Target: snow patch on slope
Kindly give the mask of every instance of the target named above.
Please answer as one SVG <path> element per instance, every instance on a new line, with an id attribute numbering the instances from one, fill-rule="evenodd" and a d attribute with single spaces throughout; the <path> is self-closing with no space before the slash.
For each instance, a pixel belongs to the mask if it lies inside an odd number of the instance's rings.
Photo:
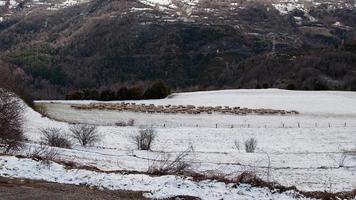
<path id="1" fill-rule="evenodd" d="M 287 14 L 292 11 L 296 9 L 303 10 L 303 11 L 305 10 L 304 5 L 305 4 L 293 3 L 273 3 L 272 5 L 282 14 Z"/>
<path id="2" fill-rule="evenodd" d="M 268 90 L 229 90 L 187 93 L 178 93 L 167 99 L 138 101 L 156 104 L 233 105 L 252 107 L 270 106 L 291 107 L 317 114 L 308 117 L 298 116 L 245 116 L 211 115 L 212 121 L 203 116 L 174 115 L 131 113 L 137 115 L 133 117 L 127 113 L 100 111 L 88 111 L 95 121 L 101 120 L 105 122 L 109 120 L 120 121 L 126 121 L 131 118 L 137 120 L 137 127 L 142 123 L 152 125 L 166 123 L 167 127 L 157 128 L 157 137 L 152 152 L 146 152 L 136 151 L 136 146 L 132 143 L 131 139 L 138 131 L 136 127 L 98 126 L 99 133 L 103 135 L 102 141 L 93 147 L 83 148 L 76 145 L 71 149 L 59 149 L 61 159 L 70 161 L 74 160 L 83 165 L 95 166 L 103 170 L 133 170 L 145 172 L 152 163 L 151 159 L 157 159 L 161 155 L 156 152 L 177 153 L 185 150 L 190 144 L 197 151 L 187 159 L 192 165 L 192 170 L 202 173 L 207 172 L 214 172 L 227 175 L 238 175 L 244 171 L 254 171 L 260 177 L 266 180 L 266 157 L 260 151 L 268 152 L 271 158 L 271 176 L 269 180 L 278 182 L 287 186 L 295 185 L 298 189 L 310 191 L 322 191 L 328 189 L 331 179 L 333 186 L 333 191 L 343 191 L 353 189 L 356 183 L 352 177 L 355 173 L 355 161 L 352 157 L 348 158 L 344 168 L 339 168 L 330 156 L 337 159 L 342 155 L 341 149 L 354 149 L 355 133 L 355 118 L 356 92 L 314 91 L 290 91 L 271 89 Z M 68 131 L 69 124 L 55 121 L 42 117 L 31 109 L 26 107 L 25 134 L 32 144 L 41 141 L 40 128 L 55 127 Z M 241 152 L 234 147 L 234 141 L 238 140 L 240 144 L 251 136 L 258 140 L 258 153 L 249 153 Z M 76 119 L 88 119 L 76 110 L 71 110 L 66 107 L 59 107 L 56 113 L 61 113 L 60 110 L 64 110 L 66 116 L 71 115 Z M 171 121 L 181 125 L 170 129 L 167 123 Z M 239 128 L 240 123 L 252 125 L 249 128 Z M 87 103 L 91 101 L 75 101 L 79 103 Z M 58 104 L 48 104 L 49 108 Z M 340 117 L 334 113 L 350 117 Z M 214 128 L 216 123 L 220 124 L 218 128 Z M 229 126 L 221 127 L 225 122 Z M 297 127 L 297 123 L 301 123 L 301 128 Z M 328 122 L 333 126 L 328 129 Z M 279 126 L 271 127 L 271 123 Z M 84 123 L 93 123 L 89 120 Z M 287 128 L 282 128 L 282 123 Z M 188 127 L 186 123 L 193 125 Z M 231 123 L 235 123 L 232 129 Z M 53 110 L 48 108 L 49 113 Z M 346 121 L 347 127 L 343 126 Z M 194 126 L 199 123 L 199 127 Z"/>

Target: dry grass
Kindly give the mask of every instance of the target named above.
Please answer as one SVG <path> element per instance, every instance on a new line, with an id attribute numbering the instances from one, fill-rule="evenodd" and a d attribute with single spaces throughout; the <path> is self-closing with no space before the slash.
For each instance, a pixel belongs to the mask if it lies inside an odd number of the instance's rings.
<path id="1" fill-rule="evenodd" d="M 180 153 L 174 158 L 172 160 L 172 158 L 171 154 L 163 154 L 161 157 L 164 159 L 160 159 L 152 164 L 149 168 L 148 171 L 149 174 L 155 175 L 176 174 L 182 174 L 188 170 L 191 166 L 187 160 L 186 160 L 189 155 L 194 152 L 194 148 L 192 146 Z"/>

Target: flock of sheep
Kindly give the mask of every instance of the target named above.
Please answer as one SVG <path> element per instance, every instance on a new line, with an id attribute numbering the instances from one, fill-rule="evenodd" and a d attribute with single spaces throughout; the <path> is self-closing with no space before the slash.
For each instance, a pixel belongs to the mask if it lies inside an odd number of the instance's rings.
<path id="1" fill-rule="evenodd" d="M 124 102 L 120 103 L 101 103 L 79 104 L 75 104 L 70 106 L 73 108 L 83 110 L 89 110 L 93 109 L 106 110 L 129 111 L 135 112 L 150 113 L 160 113 L 179 114 L 177 113 L 186 114 L 200 114 L 204 113 L 209 114 L 215 113 L 228 114 L 244 115 L 248 114 L 269 115 L 277 115 L 296 114 L 300 114 L 296 111 L 277 110 L 271 109 L 262 109 L 264 108 L 257 109 L 253 109 L 237 107 L 221 106 L 203 106 L 185 105 L 187 106 L 181 105 L 165 105 L 143 104 L 129 103 Z"/>

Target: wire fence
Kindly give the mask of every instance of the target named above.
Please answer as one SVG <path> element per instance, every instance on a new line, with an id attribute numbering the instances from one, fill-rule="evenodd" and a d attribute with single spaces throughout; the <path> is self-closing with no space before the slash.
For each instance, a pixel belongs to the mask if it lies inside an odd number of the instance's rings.
<path id="1" fill-rule="evenodd" d="M 265 123 L 266 124 L 257 123 L 259 124 L 253 123 L 234 123 L 230 124 L 226 123 L 217 123 L 213 124 L 201 123 L 202 124 L 196 123 L 164 123 L 160 124 L 156 123 L 151 125 L 151 127 L 164 128 L 177 128 L 181 127 L 194 128 L 223 128 L 240 129 L 245 128 L 243 129 L 252 128 L 282 128 L 280 129 L 294 128 L 298 129 L 299 128 L 356 128 L 356 122 L 338 122 L 332 123 L 334 122 L 322 123 L 318 122 L 312 123 L 304 123 L 300 122 L 294 123 L 286 123 L 282 122 L 279 124 L 273 123 L 269 124 Z"/>

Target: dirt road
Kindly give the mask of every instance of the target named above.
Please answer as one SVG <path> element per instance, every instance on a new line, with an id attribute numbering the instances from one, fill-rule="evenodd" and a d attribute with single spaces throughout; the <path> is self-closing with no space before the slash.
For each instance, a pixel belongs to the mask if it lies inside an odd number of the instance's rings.
<path id="1" fill-rule="evenodd" d="M 115 200 L 127 200 L 131 199 L 136 200 L 144 200 L 142 193 L 138 192 L 118 191 L 112 191 L 104 190 L 92 189 L 88 187 L 51 183 L 40 181 L 27 180 L 19 179 L 12 179 L 0 177 L 0 200 Z"/>
<path id="2" fill-rule="evenodd" d="M 118 191 L 100 190 L 95 188 L 91 188 L 83 186 L 67 185 L 65 184 L 51 183 L 43 181 L 39 181 L 24 179 L 15 179 L 3 177 L 0 177 L 0 200 L 146 200 L 148 199 L 143 197 L 142 192 L 122 191 Z M 199 198 L 192 197 L 188 196 L 180 196 L 167 199 L 168 200 L 199 200 Z"/>

